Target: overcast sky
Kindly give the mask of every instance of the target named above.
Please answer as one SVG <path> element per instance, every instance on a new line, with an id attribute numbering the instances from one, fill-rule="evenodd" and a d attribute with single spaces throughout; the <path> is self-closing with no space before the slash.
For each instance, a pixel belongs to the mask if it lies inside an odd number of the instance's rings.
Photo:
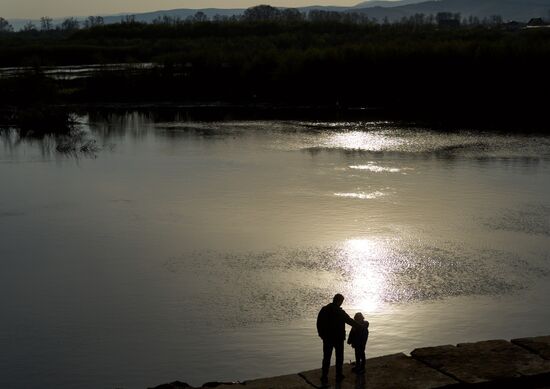
<path id="1" fill-rule="evenodd" d="M 6 18 L 38 18 L 42 16 L 58 17 L 71 16 L 78 16 L 101 15 L 126 12 L 135 13 L 165 9 L 186 8 L 244 8 L 259 4 L 268 4 L 280 6 L 329 5 L 349 6 L 361 2 L 360 0 L 271 0 L 153 0 L 0 0 L 0 16 Z"/>

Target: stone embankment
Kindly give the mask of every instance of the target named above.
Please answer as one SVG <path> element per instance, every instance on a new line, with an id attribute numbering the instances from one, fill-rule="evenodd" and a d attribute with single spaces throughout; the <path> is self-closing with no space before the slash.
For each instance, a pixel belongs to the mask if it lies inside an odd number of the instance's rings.
<path id="1" fill-rule="evenodd" d="M 316 388 L 349 389 L 399 388 L 408 389 L 455 388 L 471 387 L 486 388 L 543 388 L 550 389 L 550 336 L 505 340 L 491 340 L 472 343 L 461 343 L 457 345 L 448 345 L 415 349 L 409 356 L 402 353 L 368 359 L 366 373 L 362 375 L 356 375 L 351 371 L 352 365 L 344 364 L 344 374 L 346 378 L 340 382 L 335 381 L 334 367 L 331 368 L 328 385 L 323 386 L 320 381 L 321 373 L 319 369 L 289 375 L 232 383 L 206 383 L 200 388 L 235 389 L 311 389 Z M 170 389 L 193 388 L 185 383 L 179 381 L 158 386 L 153 389 Z"/>

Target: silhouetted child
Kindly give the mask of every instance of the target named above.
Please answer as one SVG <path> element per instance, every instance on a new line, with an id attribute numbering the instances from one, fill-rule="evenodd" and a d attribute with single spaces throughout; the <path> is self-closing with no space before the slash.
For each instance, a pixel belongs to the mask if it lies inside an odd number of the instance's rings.
<path id="1" fill-rule="evenodd" d="M 353 327 L 350 331 L 347 343 L 353 347 L 355 352 L 356 364 L 353 370 L 357 373 L 363 373 L 365 370 L 366 357 L 365 350 L 369 334 L 369 322 L 364 319 L 363 314 L 359 312 L 355 314 L 354 319 L 357 322 L 362 325 L 359 327 Z"/>

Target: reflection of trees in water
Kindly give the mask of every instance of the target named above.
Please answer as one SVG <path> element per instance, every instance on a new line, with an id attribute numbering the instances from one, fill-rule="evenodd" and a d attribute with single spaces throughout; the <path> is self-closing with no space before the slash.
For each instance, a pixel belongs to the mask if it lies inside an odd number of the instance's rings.
<path id="1" fill-rule="evenodd" d="M 90 130 L 93 134 L 101 138 L 105 141 L 114 138 L 120 138 L 129 136 L 135 139 L 140 139 L 144 138 L 154 122 L 154 120 L 148 112 L 143 112 L 135 110 L 118 109 L 117 108 L 110 110 L 95 110 L 87 112 L 87 117 Z"/>
<path id="2" fill-rule="evenodd" d="M 57 144 L 56 140 L 56 136 L 50 134 L 37 137 L 31 136 L 13 128 L 0 129 L 0 142 L 3 148 L 9 152 L 7 153 L 15 153 L 17 149 L 24 145 L 29 145 L 35 147 L 40 151 L 40 155 L 45 158 L 50 156 L 55 153 Z"/>
<path id="3" fill-rule="evenodd" d="M 8 127 L 0 128 L 0 139 L 2 144 L 9 152 L 14 153 L 21 145 L 30 145 L 35 147 L 39 150 L 42 157 L 47 157 L 57 154 L 74 157 L 86 156 L 95 158 L 97 152 L 101 149 L 94 138 L 89 131 L 83 130 L 81 125 L 76 116 L 71 115 L 70 119 L 64 127 L 52 126 L 51 123 L 45 126 L 41 126 L 39 122 L 34 125 L 27 124 L 23 127 Z"/>
<path id="4" fill-rule="evenodd" d="M 97 144 L 96 139 L 90 138 L 89 133 L 81 130 L 73 130 L 70 134 L 61 136 L 56 138 L 56 145 L 55 150 L 61 154 L 77 156 L 82 154 L 95 157 L 100 148 Z"/>
<path id="5" fill-rule="evenodd" d="M 90 130 L 97 136 L 100 136 L 104 141 L 113 138 L 131 137 L 133 139 L 143 139 L 153 130 L 158 128 L 169 130 L 174 128 L 172 124 L 176 123 L 181 124 L 186 122 L 186 126 L 177 126 L 178 130 L 187 130 L 196 134 L 204 136 L 214 135 L 215 130 L 211 127 L 204 125 L 193 125 L 194 119 L 201 123 L 208 122 L 212 122 L 216 118 L 203 111 L 208 111 L 214 108 L 202 108 L 203 112 L 198 114 L 196 113 L 202 109 L 195 107 L 191 108 L 157 107 L 155 109 L 147 108 L 127 108 L 112 106 L 106 109 L 101 109 L 91 110 L 87 112 L 87 116 Z M 165 131 L 162 136 L 177 136 L 176 132 Z M 204 120 L 196 120 L 199 116 Z M 179 131 L 179 135 L 183 132 Z"/>

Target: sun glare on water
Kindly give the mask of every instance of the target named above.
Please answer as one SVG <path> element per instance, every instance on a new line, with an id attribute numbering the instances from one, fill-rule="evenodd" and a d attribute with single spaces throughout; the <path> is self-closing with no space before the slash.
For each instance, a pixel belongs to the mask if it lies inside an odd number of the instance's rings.
<path id="1" fill-rule="evenodd" d="M 361 192 L 350 192 L 344 193 L 340 192 L 334 193 L 334 196 L 339 197 L 348 198 L 352 198 L 366 200 L 374 199 L 385 196 L 384 192 L 376 191 L 374 192 L 369 193 Z"/>
<path id="2" fill-rule="evenodd" d="M 351 132 L 338 133 L 331 135 L 328 141 L 329 145 L 333 147 L 354 150 L 377 151 L 381 151 L 393 148 L 402 144 L 401 140 L 395 137 L 391 138 L 383 134 L 375 132 L 355 131 L 349 131 Z"/>
<path id="3" fill-rule="evenodd" d="M 344 250 L 346 258 L 347 266 L 351 279 L 347 293 L 348 299 L 356 308 L 366 312 L 373 312 L 380 308 L 384 296 L 386 281 L 383 267 L 385 254 L 384 242 L 370 239 L 361 238 L 347 240 L 344 244 Z"/>

